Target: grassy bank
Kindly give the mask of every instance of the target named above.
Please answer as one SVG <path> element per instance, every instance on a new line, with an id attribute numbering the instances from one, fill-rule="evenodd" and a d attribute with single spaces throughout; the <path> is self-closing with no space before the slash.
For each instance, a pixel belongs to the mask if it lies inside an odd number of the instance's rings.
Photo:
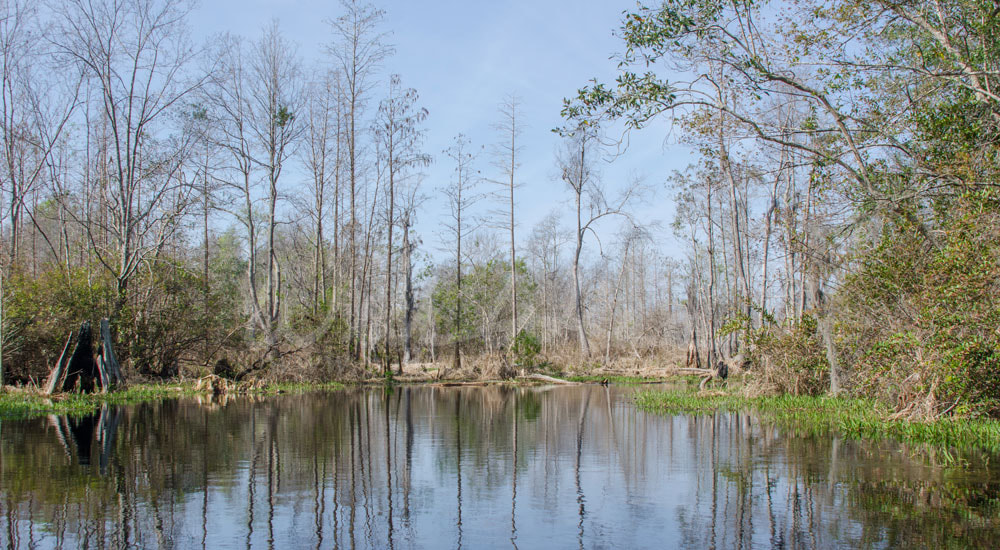
<path id="1" fill-rule="evenodd" d="M 123 405 L 172 398 L 211 394 L 211 390 L 196 390 L 194 381 L 190 382 L 167 384 L 139 384 L 105 394 L 83 394 L 71 393 L 48 396 L 29 390 L 16 389 L 0 392 L 0 417 L 22 417 L 49 414 L 60 414 L 83 415 L 91 413 L 103 404 Z M 330 391 L 342 389 L 344 385 L 337 383 L 278 383 L 239 390 L 241 394 L 261 395 L 313 391 Z"/>
<path id="2" fill-rule="evenodd" d="M 984 419 L 943 418 L 927 422 L 892 419 L 890 410 L 872 401 L 862 399 L 794 396 L 764 397 L 747 397 L 731 392 L 699 393 L 693 388 L 662 391 L 641 391 L 636 396 L 637 405 L 642 409 L 669 414 L 710 414 L 717 411 L 754 411 L 764 418 L 790 430 L 811 434 L 837 433 L 845 437 L 872 439 L 893 438 L 902 442 L 929 445 L 941 451 L 968 451 L 1000 454 L 1000 421 Z"/>

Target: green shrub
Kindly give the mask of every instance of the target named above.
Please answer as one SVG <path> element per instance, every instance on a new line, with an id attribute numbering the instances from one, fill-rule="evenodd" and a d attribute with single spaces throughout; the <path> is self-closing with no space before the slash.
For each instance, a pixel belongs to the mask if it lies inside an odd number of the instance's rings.
<path id="1" fill-rule="evenodd" d="M 858 394 L 876 398 L 902 411 L 921 416 L 932 416 L 948 411 L 969 415 L 1000 416 L 1000 276 L 1000 192 L 987 188 L 936 203 L 936 221 L 940 228 L 934 231 L 936 243 L 932 244 L 916 226 L 903 222 L 887 226 L 873 245 L 861 253 L 858 268 L 847 280 L 842 291 L 846 304 L 843 320 L 844 350 L 853 366 L 852 382 Z"/>
<path id="2" fill-rule="evenodd" d="M 517 335 L 512 346 L 512 350 L 515 364 L 525 367 L 530 367 L 535 365 L 538 359 L 538 355 L 542 349 L 538 338 L 534 335 L 522 329 Z"/>

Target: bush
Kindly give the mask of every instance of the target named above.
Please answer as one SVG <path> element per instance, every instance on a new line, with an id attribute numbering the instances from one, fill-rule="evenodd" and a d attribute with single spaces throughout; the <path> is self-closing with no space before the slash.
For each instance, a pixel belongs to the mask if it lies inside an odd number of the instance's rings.
<path id="1" fill-rule="evenodd" d="M 118 345 L 135 370 L 143 374 L 164 377 L 177 376 L 181 361 L 200 362 L 206 361 L 206 341 L 216 347 L 234 343 L 238 337 L 231 336 L 232 327 L 240 326 L 238 293 L 229 286 L 213 285 L 206 296 L 204 276 L 199 273 L 189 270 L 179 263 L 160 261 L 142 277 L 134 281 L 135 287 L 142 289 L 141 295 L 123 310 L 118 321 Z"/>
<path id="2" fill-rule="evenodd" d="M 970 192 L 937 204 L 936 247 L 916 227 L 905 222 L 886 227 L 877 242 L 862 254 L 859 268 L 847 279 L 843 292 L 847 305 L 844 317 L 845 350 L 854 366 L 852 381 L 858 393 L 888 403 L 905 415 L 929 417 L 949 411 L 965 415 L 1000 416 L 1000 311 L 996 300 L 1000 289 L 1000 193 L 994 189 Z"/>
<path id="3" fill-rule="evenodd" d="M 536 336 L 522 329 L 517 335 L 512 346 L 512 351 L 516 365 L 524 367 L 531 367 L 536 364 L 541 348 L 539 340 Z"/>
<path id="4" fill-rule="evenodd" d="M 799 323 L 786 328 L 769 325 L 751 334 L 750 352 L 747 358 L 752 375 L 748 382 L 747 392 L 757 394 L 820 395 L 829 389 L 829 368 L 822 343 L 817 333 L 816 319 L 805 314 Z"/>

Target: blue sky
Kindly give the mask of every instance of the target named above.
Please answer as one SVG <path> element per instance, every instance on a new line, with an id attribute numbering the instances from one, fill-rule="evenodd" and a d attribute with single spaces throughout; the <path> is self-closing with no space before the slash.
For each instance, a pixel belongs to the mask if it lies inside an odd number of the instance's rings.
<path id="1" fill-rule="evenodd" d="M 446 205 L 439 190 L 451 177 L 452 167 L 442 152 L 459 132 L 466 134 L 477 148 L 490 145 L 498 138 L 492 126 L 498 119 L 497 107 L 505 95 L 513 91 L 521 98 L 525 124 L 518 194 L 518 234 L 526 236 L 537 221 L 556 208 L 568 214 L 568 191 L 556 174 L 554 159 L 560 138 L 549 130 L 561 124 L 560 111 L 562 100 L 594 77 L 607 81 L 614 79 L 615 62 L 608 58 L 622 46 L 614 35 L 624 10 L 635 8 L 635 0 L 535 1 L 518 0 L 489 2 L 448 0 L 431 2 L 384 0 L 373 3 L 386 11 L 384 30 L 389 32 L 397 53 L 384 64 L 383 81 L 392 73 L 399 73 L 404 84 L 419 91 L 422 105 L 427 108 L 425 151 L 436 159 L 425 171 L 424 193 L 429 196 L 417 226 L 430 252 L 435 253 L 440 217 L 446 215 Z M 306 64 L 328 64 L 323 48 L 332 39 L 326 21 L 341 15 L 341 4 L 334 0 L 203 0 L 191 18 L 194 36 L 201 39 L 226 30 L 253 39 L 272 18 L 278 18 L 281 30 L 295 43 Z M 632 136 L 626 153 L 600 168 L 606 186 L 612 190 L 638 176 L 657 192 L 638 209 L 644 221 L 672 222 L 672 193 L 662 185 L 669 174 L 693 161 L 691 152 L 668 139 L 668 120 Z M 481 155 L 478 164 L 484 176 L 493 176 L 488 154 Z M 669 251 L 675 248 L 669 229 L 661 231 L 661 245 Z M 601 233 L 609 236 L 615 229 L 607 224 Z"/>

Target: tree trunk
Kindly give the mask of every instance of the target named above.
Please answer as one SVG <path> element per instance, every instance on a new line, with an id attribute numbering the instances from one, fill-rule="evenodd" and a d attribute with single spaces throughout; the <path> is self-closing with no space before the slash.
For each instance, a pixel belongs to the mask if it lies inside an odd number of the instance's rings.
<path id="1" fill-rule="evenodd" d="M 414 295 L 412 280 L 412 252 L 409 234 L 410 220 L 408 215 L 404 218 L 403 237 L 404 269 L 405 271 L 405 309 L 404 320 L 403 365 L 408 364 L 412 359 L 412 321 L 415 308 Z"/>
<path id="2" fill-rule="evenodd" d="M 512 310 L 511 327 L 511 347 L 515 344 L 518 332 L 517 285 L 516 269 L 515 246 L 515 216 L 514 212 L 515 166 L 515 138 L 516 134 L 512 121 L 512 126 L 510 146 L 510 163 L 509 170 L 510 174 L 509 189 L 510 260 L 511 278 L 511 306 Z"/>
<path id="3" fill-rule="evenodd" d="M 829 313 L 824 310 L 817 323 L 817 328 L 824 345 L 826 358 L 830 369 L 830 395 L 837 396 L 841 391 L 841 366 L 837 355 L 832 332 L 832 319 L 830 319 Z"/>
<path id="4" fill-rule="evenodd" d="M 701 363 L 697 339 L 697 331 L 693 323 L 690 332 L 686 358 L 686 367 L 691 368 L 701 368 Z"/>
<path id="5" fill-rule="evenodd" d="M 578 192 L 576 197 L 577 221 L 576 244 L 572 269 L 574 288 L 575 314 L 577 323 L 578 335 L 581 356 L 587 359 L 590 355 L 590 349 L 585 330 L 583 312 L 582 299 L 579 276 L 579 265 L 582 248 L 582 243 L 584 234 L 581 225 L 581 196 Z"/>
<path id="6" fill-rule="evenodd" d="M 810 256 L 811 234 L 813 230 L 811 217 L 813 192 L 813 188 L 812 177 L 810 177 L 807 186 L 806 204 L 803 219 L 803 231 L 804 235 L 799 270 L 801 274 L 800 293 L 797 303 L 798 313 L 797 318 L 801 319 L 805 311 L 807 304 L 806 281 L 807 273 L 814 268 Z"/>
<path id="7" fill-rule="evenodd" d="M 765 214 L 765 228 L 763 240 L 763 247 L 761 265 L 762 276 L 761 291 L 759 306 L 761 318 L 761 327 L 764 323 L 764 317 L 768 314 L 767 309 L 767 293 L 769 270 L 769 255 L 774 213 L 777 206 L 777 188 L 779 184 L 781 172 L 779 168 L 779 173 L 775 178 L 774 182 L 770 191 L 768 208 Z"/>
<path id="8" fill-rule="evenodd" d="M 462 309 L 462 277 L 461 244 L 462 231 L 461 220 L 461 181 L 460 181 L 458 190 L 457 229 L 456 252 L 456 317 L 454 341 L 455 339 L 453 367 L 457 370 L 461 368 L 461 331 Z M 461 180 L 463 174 L 459 173 L 459 179 Z"/>
<path id="9" fill-rule="evenodd" d="M 323 183 L 317 183 L 316 214 L 314 261 L 313 292 L 313 316 L 317 315 L 319 311 L 319 306 L 322 299 L 322 295 L 325 294 L 325 284 L 322 279 L 325 271 L 324 265 L 323 248 Z"/>
<path id="10" fill-rule="evenodd" d="M 356 178 L 356 135 L 355 131 L 356 117 L 356 95 L 352 93 L 350 100 L 349 121 L 348 153 L 349 171 L 349 225 L 350 229 L 348 238 L 349 270 L 349 294 L 350 302 L 349 325 L 349 354 L 356 359 L 360 357 L 358 318 L 360 311 L 360 306 L 357 302 L 357 245 Z"/>
<path id="11" fill-rule="evenodd" d="M 388 160 L 389 184 L 388 190 L 389 196 L 387 230 L 386 270 L 385 315 L 385 334 L 383 368 L 386 376 L 390 373 L 391 365 L 389 340 L 390 340 L 392 300 L 392 263 L 395 195 L 394 176 L 395 167 L 392 148 L 393 144 L 393 135 L 390 130 L 389 137 L 389 156 Z"/>
<path id="12" fill-rule="evenodd" d="M 611 303 L 609 317 L 610 315 L 606 337 L 606 344 L 604 364 L 606 366 L 610 365 L 610 355 L 613 332 L 615 315 L 621 283 L 625 273 L 626 265 L 626 260 L 628 256 L 628 244 L 626 244 L 622 260 L 622 265 L 614 288 L 613 299 Z"/>
<path id="13" fill-rule="evenodd" d="M 203 335 L 205 341 L 204 356 L 204 363 L 206 367 L 210 362 L 210 324 L 208 320 L 211 314 L 210 296 L 209 265 L 210 261 L 209 248 L 209 222 L 208 222 L 210 206 L 208 178 L 208 157 L 206 153 L 203 178 L 203 235 L 204 243 L 203 266 L 203 285 L 204 331 Z"/>
<path id="14" fill-rule="evenodd" d="M 709 181 L 707 190 L 708 246 L 709 272 L 710 277 L 707 300 L 708 302 L 708 324 L 709 332 L 707 336 L 708 351 L 707 356 L 710 365 L 714 364 L 717 356 L 715 318 L 716 314 L 715 309 L 715 292 L 716 278 L 715 257 L 714 236 L 712 214 L 712 192 L 711 183 Z"/>

